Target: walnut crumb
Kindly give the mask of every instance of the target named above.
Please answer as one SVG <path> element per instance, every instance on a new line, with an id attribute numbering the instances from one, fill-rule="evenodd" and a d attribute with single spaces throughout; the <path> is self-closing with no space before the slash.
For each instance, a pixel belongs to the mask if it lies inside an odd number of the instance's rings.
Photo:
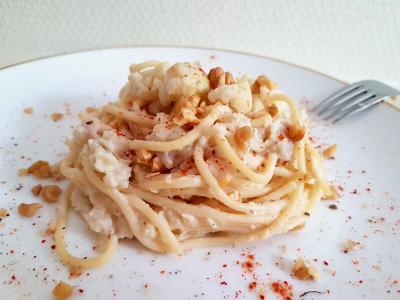
<path id="1" fill-rule="evenodd" d="M 45 202 L 49 202 L 51 203 L 56 202 L 58 201 L 61 194 L 62 194 L 62 190 L 59 186 L 55 185 L 48 185 L 46 186 L 45 186 L 41 189 L 40 194 L 42 198 Z"/>
<path id="2" fill-rule="evenodd" d="M 305 135 L 305 131 L 304 127 L 298 125 L 292 124 L 287 127 L 285 133 L 286 137 L 293 142 L 297 142 L 303 139 L 304 135 Z"/>
<path id="3" fill-rule="evenodd" d="M 2 218 L 8 216 L 8 211 L 4 208 L 0 208 L 0 218 Z"/>
<path id="4" fill-rule="evenodd" d="M 33 186 L 31 189 L 32 194 L 36 196 L 39 196 L 42 190 L 43 186 L 40 184 Z"/>
<path id="5" fill-rule="evenodd" d="M 319 278 L 319 274 L 318 270 L 314 267 L 312 266 L 308 266 L 300 256 L 298 256 L 292 268 L 293 275 L 297 278 L 301 280 L 310 281 L 318 280 Z"/>
<path id="6" fill-rule="evenodd" d="M 59 113 L 52 113 L 51 116 L 52 120 L 56 122 L 62 120 L 63 118 L 63 114 Z"/>
<path id="7" fill-rule="evenodd" d="M 217 67 L 216 68 L 212 68 L 209 72 L 208 77 L 210 84 L 211 88 L 214 89 L 224 85 L 229 85 L 234 84 L 236 83 L 231 73 L 229 72 L 224 72 L 223 68 Z"/>
<path id="8" fill-rule="evenodd" d="M 32 114 L 33 112 L 33 107 L 28 107 L 24 109 L 23 112 L 27 114 Z"/>
<path id="9" fill-rule="evenodd" d="M 32 217 L 37 211 L 38 210 L 43 207 L 43 205 L 39 203 L 31 203 L 29 204 L 23 203 L 18 206 L 18 211 L 21 216 L 30 217 Z"/>
<path id="10" fill-rule="evenodd" d="M 53 290 L 52 293 L 55 299 L 58 300 L 65 300 L 69 298 L 72 294 L 73 288 L 71 285 L 67 284 L 62 281 L 61 280 Z"/>
<path id="11" fill-rule="evenodd" d="M 35 177 L 39 179 L 42 179 L 47 178 L 51 176 L 51 170 L 48 162 L 46 161 L 40 160 L 38 161 L 37 161 L 33 164 L 27 169 L 28 173 L 28 174 L 32 174 Z"/>
<path id="12" fill-rule="evenodd" d="M 323 155 L 327 158 L 333 158 L 335 153 L 336 153 L 337 147 L 337 145 L 335 144 L 333 145 L 332 145 L 327 148 L 323 151 Z"/>
<path id="13" fill-rule="evenodd" d="M 244 152 L 247 150 L 250 140 L 254 137 L 254 133 L 251 127 L 247 126 L 240 127 L 242 128 L 237 129 L 234 135 L 235 140 L 236 144 L 241 151 Z"/>

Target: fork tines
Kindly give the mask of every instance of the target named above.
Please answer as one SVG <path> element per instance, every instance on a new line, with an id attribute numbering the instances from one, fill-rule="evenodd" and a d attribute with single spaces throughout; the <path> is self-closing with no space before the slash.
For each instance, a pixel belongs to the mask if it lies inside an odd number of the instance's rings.
<path id="1" fill-rule="evenodd" d="M 324 116 L 325 120 L 331 120 L 335 123 L 344 118 L 369 108 L 375 104 L 379 103 L 382 100 L 378 93 L 370 88 L 366 83 L 370 81 L 362 81 L 350 85 L 338 91 L 318 104 L 314 109 L 319 116 Z"/>

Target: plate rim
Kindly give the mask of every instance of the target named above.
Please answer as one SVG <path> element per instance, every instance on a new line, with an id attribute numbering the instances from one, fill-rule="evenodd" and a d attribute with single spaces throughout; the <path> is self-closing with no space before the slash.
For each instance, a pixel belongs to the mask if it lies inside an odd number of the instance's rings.
<path id="1" fill-rule="evenodd" d="M 81 54 L 94 52 L 108 50 L 132 49 L 155 48 L 174 48 L 192 50 L 203 50 L 216 51 L 243 55 L 266 59 L 288 65 L 314 73 L 324 77 L 328 79 L 333 80 L 342 84 L 348 85 L 348 82 L 335 77 L 329 74 L 298 64 L 290 62 L 280 59 L 266 55 L 257 54 L 238 50 L 225 49 L 209 47 L 193 46 L 165 45 L 139 45 L 137 46 L 121 46 L 109 47 L 91 48 L 84 50 L 69 51 L 61 53 L 51 55 L 47 55 L 32 59 L 25 60 L 17 63 L 0 67 L 0 72 L 4 70 L 9 69 L 23 65 L 44 60 L 61 57 L 77 54 Z"/>

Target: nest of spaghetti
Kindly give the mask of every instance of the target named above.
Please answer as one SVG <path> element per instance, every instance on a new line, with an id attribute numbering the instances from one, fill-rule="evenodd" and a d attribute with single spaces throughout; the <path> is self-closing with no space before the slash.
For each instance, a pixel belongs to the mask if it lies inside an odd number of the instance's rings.
<path id="1" fill-rule="evenodd" d="M 299 110 L 290 98 L 277 89 L 277 85 L 263 74 L 255 79 L 246 76 L 236 77 L 220 68 L 213 68 L 207 74 L 199 65 L 187 62 L 171 64 L 154 60 L 130 66 L 129 80 L 120 92 L 119 101 L 97 108 L 89 108 L 79 116 L 82 122 L 75 130 L 73 138 L 67 142 L 70 152 L 61 164 L 61 173 L 71 182 L 67 195 L 59 208 L 56 234 L 57 248 L 62 259 L 72 265 L 88 267 L 106 262 L 116 247 L 118 239 L 136 239 L 146 247 L 157 252 L 178 252 L 195 247 L 234 244 L 266 239 L 271 236 L 301 228 L 320 199 L 331 193 L 324 177 L 322 158 L 312 145 L 308 137 L 309 125 L 305 111 Z M 74 208 L 85 220 L 91 229 L 107 239 L 107 249 L 100 257 L 82 260 L 68 254 L 63 241 L 68 206 Z"/>

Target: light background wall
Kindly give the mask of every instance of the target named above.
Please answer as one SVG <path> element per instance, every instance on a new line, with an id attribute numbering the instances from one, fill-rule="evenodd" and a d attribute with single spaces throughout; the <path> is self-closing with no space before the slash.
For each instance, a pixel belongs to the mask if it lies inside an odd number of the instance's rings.
<path id="1" fill-rule="evenodd" d="M 172 0 L 168 1 L 144 0 L 85 1 L 81 0 L 0 0 L 0 67 L 29 59 L 81 50 L 110 47 L 146 45 L 168 45 L 204 47 L 235 50 L 263 55 L 287 61 L 327 73 L 340 79 L 352 81 L 368 78 L 375 78 L 400 87 L 400 0 L 283 0 L 279 1 L 259 0 Z"/>

